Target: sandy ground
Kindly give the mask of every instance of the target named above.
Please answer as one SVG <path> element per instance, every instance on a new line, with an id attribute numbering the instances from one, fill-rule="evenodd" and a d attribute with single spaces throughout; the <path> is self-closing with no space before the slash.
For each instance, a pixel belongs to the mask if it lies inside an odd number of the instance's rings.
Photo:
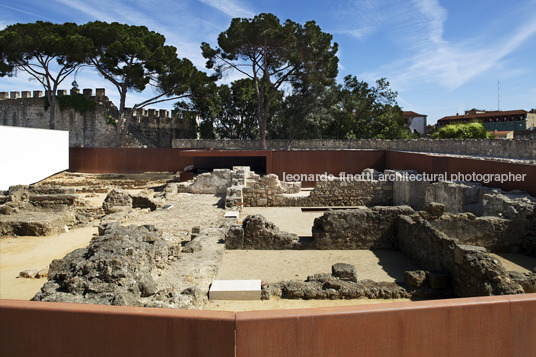
<path id="1" fill-rule="evenodd" d="M 521 273 L 525 273 L 534 272 L 536 268 L 536 258 L 534 257 L 524 255 L 515 253 L 501 253 L 499 254 L 490 254 L 501 262 L 507 271 L 516 271 Z"/>
<path id="2" fill-rule="evenodd" d="M 223 280 L 259 279 L 268 282 L 276 282 L 286 280 L 305 280 L 307 276 L 319 273 L 331 273 L 331 266 L 336 263 L 348 263 L 355 266 L 359 280 L 369 279 L 377 281 L 393 282 L 397 281 L 402 282 L 404 271 L 418 269 L 409 258 L 399 252 L 387 250 L 303 250 L 226 250 L 216 279 Z"/>
<path id="3" fill-rule="evenodd" d="M 97 233 L 97 228 L 91 226 L 72 230 L 68 232 L 57 235 L 42 237 L 24 237 L 4 238 L 0 239 L 0 299 L 16 299 L 27 300 L 32 298 L 46 281 L 46 278 L 36 279 L 17 278 L 20 271 L 27 270 L 39 270 L 47 268 L 52 260 L 62 258 L 68 253 L 76 249 L 84 247 L 88 245 L 94 233 Z"/>
<path id="4" fill-rule="evenodd" d="M 286 299 L 274 299 L 268 300 L 246 301 L 224 300 L 209 301 L 205 306 L 203 310 L 232 311 L 246 311 L 263 310 L 286 309 L 312 308 L 321 307 L 325 307 L 348 306 L 353 305 L 374 304 L 412 301 L 408 299 L 365 299 L 333 300 L 302 300 L 298 299 L 294 300 Z"/>
<path id="5" fill-rule="evenodd" d="M 240 215 L 239 219 L 241 220 L 245 219 L 248 215 L 259 214 L 263 215 L 267 220 L 272 222 L 278 226 L 280 230 L 285 232 L 294 233 L 300 236 L 312 236 L 312 228 L 315 218 L 321 216 L 325 213 L 320 211 L 306 212 L 302 212 L 300 207 L 244 207 L 244 208 Z"/>

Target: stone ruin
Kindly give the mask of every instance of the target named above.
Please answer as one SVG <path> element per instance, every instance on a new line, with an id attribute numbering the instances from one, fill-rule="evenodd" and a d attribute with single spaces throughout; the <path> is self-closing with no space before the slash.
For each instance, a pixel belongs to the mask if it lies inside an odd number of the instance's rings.
<path id="1" fill-rule="evenodd" d="M 62 301 L 158 307 L 201 308 L 207 299 L 208 288 L 217 271 L 224 249 L 297 249 L 301 250 L 356 249 L 387 249 L 401 252 L 412 260 L 421 270 L 405 271 L 404 281 L 388 282 L 360 280 L 352 266 L 337 263 L 330 272 L 312 272 L 305 281 L 297 280 L 264 283 L 262 287 L 262 299 L 275 297 L 295 299 L 406 298 L 417 299 L 512 294 L 536 292 L 536 272 L 522 273 L 507 270 L 492 253 L 519 253 L 536 257 L 536 199 L 522 192 L 508 192 L 463 182 L 380 181 L 374 178 L 368 181 L 345 182 L 338 180 L 318 182 L 312 191 L 301 191 L 301 184 L 280 182 L 276 175 L 257 175 L 247 167 L 235 167 L 202 174 L 186 183 L 170 182 L 152 199 L 144 195 L 132 195 L 120 190 L 111 190 L 99 212 L 87 212 L 102 219 L 99 233 L 88 247 L 71 253 L 61 260 L 54 261 L 50 267 L 48 281 L 34 299 L 45 301 Z M 227 218 L 218 229 L 196 229 L 190 242 L 180 247 L 163 240 L 160 233 L 151 226 L 121 227 L 115 222 L 134 207 L 152 210 L 160 206 L 163 200 L 180 192 L 214 194 L 223 197 L 226 208 L 237 209 L 247 205 L 255 206 L 336 205 L 338 209 L 329 209 L 314 221 L 309 238 L 283 231 L 260 215 L 247 216 L 239 226 Z M 4 217 L 20 214 L 21 207 L 30 212 L 68 212 L 74 216 L 74 222 L 85 220 L 76 216 L 84 213 L 73 192 L 51 187 L 14 187 L 0 197 L 5 202 L 0 208 Z M 155 271 L 163 269 L 174 261 L 181 264 L 175 273 L 176 287 L 165 287 L 155 281 Z M 188 279 L 194 271 L 210 271 L 193 285 Z M 390 171 L 396 175 L 402 175 L 401 171 Z M 209 244 L 221 241 L 225 244 Z"/>
<path id="2" fill-rule="evenodd" d="M 248 216 L 241 225 L 234 225 L 229 228 L 225 244 L 227 249 L 388 249 L 401 251 L 424 270 L 415 272 L 406 272 L 405 283 L 400 285 L 384 284 L 381 288 L 371 282 L 343 282 L 328 274 L 312 275 L 305 281 L 294 281 L 273 283 L 264 286 L 263 297 L 276 296 L 291 298 L 353 298 L 365 296 L 377 296 L 369 291 L 382 291 L 379 295 L 388 298 L 403 296 L 411 297 L 479 296 L 536 292 L 536 271 L 529 273 L 508 272 L 490 253 L 519 253 L 536 257 L 536 199 L 525 193 L 517 191 L 507 192 L 472 183 L 456 182 L 391 181 L 389 190 L 372 180 L 368 187 L 361 182 L 345 183 L 348 191 L 367 190 L 371 186 L 389 206 L 369 205 L 355 209 L 329 210 L 314 221 L 311 237 L 299 237 L 295 234 L 280 231 L 276 226 L 259 215 Z M 321 204 L 322 200 L 312 201 L 309 197 L 319 197 L 323 187 L 331 185 L 327 182 L 318 183 L 304 202 Z M 337 201 L 339 205 L 354 205 L 356 201 L 349 194 Z M 260 179 L 253 186 L 255 192 L 263 192 Z M 346 187 L 339 181 L 335 180 L 331 187 Z M 276 206 L 283 201 L 268 200 L 269 205 Z M 272 192 L 271 184 L 263 186 L 266 192 Z M 402 172 L 390 170 L 393 175 L 402 175 Z M 385 192 L 389 192 L 391 197 L 386 198 Z M 245 200 L 255 205 L 255 200 Z M 374 198 L 367 203 L 375 202 Z"/>
<path id="3" fill-rule="evenodd" d="M 44 236 L 64 232 L 75 226 L 85 224 L 101 214 L 101 210 L 90 206 L 76 194 L 74 189 L 55 186 L 33 186 L 11 186 L 8 191 L 0 192 L 0 236 L 12 235 Z"/>
<path id="4" fill-rule="evenodd" d="M 9 190 L 0 192 L 0 236 L 47 236 L 65 232 L 77 226 L 82 226 L 97 219 L 103 219 L 108 222 L 120 220 L 133 208 L 155 210 L 159 205 L 145 193 L 131 194 L 119 189 L 112 189 L 105 198 L 102 207 L 95 207 L 89 204 L 78 192 L 76 188 L 67 188 L 56 185 L 27 185 L 11 186 Z"/>

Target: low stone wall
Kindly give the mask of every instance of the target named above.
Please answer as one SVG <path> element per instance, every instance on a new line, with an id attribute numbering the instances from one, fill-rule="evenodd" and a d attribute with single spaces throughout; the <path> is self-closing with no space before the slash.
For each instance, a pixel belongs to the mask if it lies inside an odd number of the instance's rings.
<path id="1" fill-rule="evenodd" d="M 249 183 L 249 186 L 242 188 L 242 199 L 244 204 L 251 207 L 262 206 L 286 206 L 286 200 L 284 198 L 283 194 L 295 194 L 300 192 L 301 187 L 301 183 L 295 182 L 284 182 L 279 180 L 277 175 L 273 174 L 267 174 L 253 183 Z"/>
<path id="2" fill-rule="evenodd" d="M 313 246 L 317 249 L 398 249 L 398 243 L 396 231 L 397 227 L 396 223 L 400 215 L 412 214 L 414 212 L 409 206 L 398 206 L 394 207 L 374 207 L 370 209 L 363 209 L 328 211 L 323 215 L 315 219 L 312 231 L 313 241 Z"/>
<path id="3" fill-rule="evenodd" d="M 458 239 L 459 243 L 474 245 L 486 248 L 489 251 L 500 253 L 501 252 L 517 252 L 522 251 L 523 242 L 523 238 L 526 234 L 525 227 L 517 222 L 517 220 L 511 220 L 499 217 L 493 217 L 489 216 L 481 217 L 476 217 L 470 213 L 463 213 L 461 214 L 445 214 L 438 218 L 429 221 L 433 226 L 448 236 L 452 238 Z"/>
<path id="4" fill-rule="evenodd" d="M 322 181 L 317 181 L 313 190 L 309 193 L 306 191 L 300 193 L 300 187 L 299 183 L 289 182 L 280 182 L 276 175 L 271 174 L 263 177 L 261 180 L 250 187 L 245 187 L 242 191 L 244 204 L 251 207 L 260 206 L 296 206 L 307 207 L 330 206 L 362 206 L 393 205 L 393 183 L 389 181 L 368 180 L 358 181 L 346 181 L 337 179 Z"/>
<path id="5" fill-rule="evenodd" d="M 524 293 L 522 286 L 512 281 L 506 271 L 499 262 L 486 253 L 485 248 L 460 244 L 457 239 L 448 237 L 418 215 L 412 216 L 402 216 L 398 221 L 398 238 L 401 251 L 416 262 L 423 269 L 432 270 L 449 273 L 452 277 L 454 291 L 459 297 L 470 296 L 478 296 Z"/>
<path id="6" fill-rule="evenodd" d="M 397 230 L 397 220 L 400 215 L 411 214 L 415 212 L 408 206 L 392 207 L 385 207 L 379 206 L 370 208 L 328 211 L 315 220 L 312 230 L 312 239 L 301 239 L 295 234 L 280 231 L 273 223 L 267 221 L 262 215 L 253 215 L 246 217 L 242 225 L 235 225 L 231 226 L 226 236 L 225 245 L 227 249 L 265 249 L 269 250 L 306 249 L 398 249 Z"/>
<path id="7" fill-rule="evenodd" d="M 536 141 L 528 139 L 500 140 L 480 139 L 428 139 L 394 140 L 373 139 L 365 140 L 335 140 L 318 139 L 314 140 L 267 140 L 267 149 L 284 150 L 327 150 L 350 149 L 361 149 L 392 150 L 435 153 L 505 158 L 516 159 L 536 159 Z M 185 148 L 200 149 L 213 148 L 219 150 L 256 150 L 260 148 L 260 142 L 256 140 L 208 140 L 186 139 L 173 139 L 172 148 Z"/>

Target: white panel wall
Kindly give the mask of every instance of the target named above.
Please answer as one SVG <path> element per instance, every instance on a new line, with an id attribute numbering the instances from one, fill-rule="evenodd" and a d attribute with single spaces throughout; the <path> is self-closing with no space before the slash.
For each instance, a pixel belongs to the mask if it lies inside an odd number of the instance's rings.
<path id="1" fill-rule="evenodd" d="M 54 174 L 69 169 L 69 132 L 65 131 L 27 128 L 4 126 L 0 126 L 0 190 L 7 190 L 9 186 L 23 184 L 25 185 L 34 183 Z"/>

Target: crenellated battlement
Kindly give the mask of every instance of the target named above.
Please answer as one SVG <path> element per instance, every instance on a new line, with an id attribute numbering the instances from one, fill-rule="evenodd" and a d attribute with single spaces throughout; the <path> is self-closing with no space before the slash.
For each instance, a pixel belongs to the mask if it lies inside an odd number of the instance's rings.
<path id="1" fill-rule="evenodd" d="M 35 90 L 33 91 L 18 91 L 4 92 L 0 92 L 0 100 L 12 100 L 19 99 L 40 98 L 45 97 L 48 93 L 40 90 Z M 103 100 L 106 96 L 105 92 L 105 88 L 95 88 L 95 97 Z M 82 90 L 82 94 L 88 97 L 93 97 L 93 89 L 87 88 Z M 67 95 L 71 92 L 65 89 L 59 89 L 56 93 L 57 96 Z M 75 92 L 80 93 L 80 89 Z"/>

